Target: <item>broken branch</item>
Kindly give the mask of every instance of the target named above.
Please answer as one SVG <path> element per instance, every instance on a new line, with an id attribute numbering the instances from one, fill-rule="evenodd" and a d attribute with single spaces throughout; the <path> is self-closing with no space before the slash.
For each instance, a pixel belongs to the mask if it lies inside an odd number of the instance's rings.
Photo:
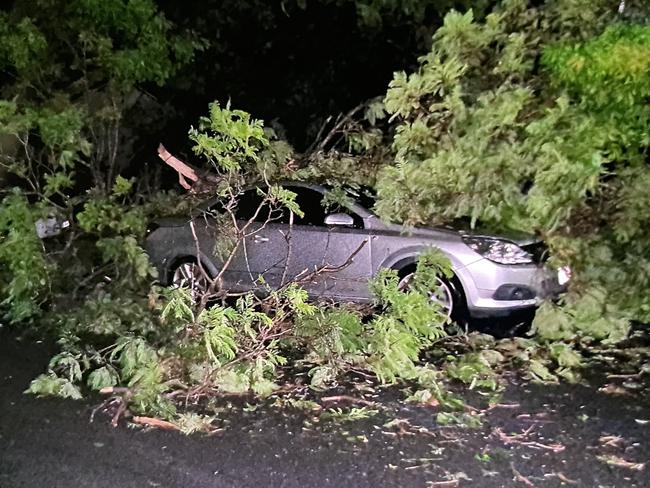
<path id="1" fill-rule="evenodd" d="M 168 430 L 180 430 L 178 426 L 170 422 L 150 417 L 138 416 L 134 416 L 132 419 L 133 422 L 143 425 L 160 428 Z"/>
<path id="2" fill-rule="evenodd" d="M 345 395 L 338 395 L 336 396 L 322 397 L 321 400 L 323 402 L 346 402 L 359 404 L 367 406 L 373 406 L 377 405 L 374 402 L 359 398 L 357 398 Z"/>
<path id="3" fill-rule="evenodd" d="M 196 183 L 200 179 L 195 170 L 190 166 L 174 156 L 161 144 L 158 146 L 158 155 L 168 165 L 178 172 L 179 176 L 179 182 L 186 190 L 190 190 L 193 186 L 187 182 L 185 178 L 186 178 Z"/>

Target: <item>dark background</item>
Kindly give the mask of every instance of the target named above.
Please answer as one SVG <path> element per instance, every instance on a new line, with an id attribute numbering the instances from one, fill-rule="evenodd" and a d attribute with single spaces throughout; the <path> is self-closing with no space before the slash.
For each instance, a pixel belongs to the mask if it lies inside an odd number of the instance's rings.
<path id="1" fill-rule="evenodd" d="M 224 104 L 230 99 L 233 107 L 245 110 L 275 129 L 280 137 L 285 137 L 298 150 L 303 150 L 312 142 L 324 120 L 330 115 L 346 112 L 363 101 L 384 94 L 394 71 L 412 68 L 416 63 L 417 57 L 428 50 L 431 32 L 441 21 L 438 12 L 429 11 L 425 22 L 431 29 L 418 27 L 407 18 L 385 19 L 380 25 L 370 26 L 360 23 L 354 2 L 329 3 L 309 1 L 303 10 L 292 1 L 264 1 L 210 0 L 199 2 L 184 2 L 177 0 L 158 0 L 159 7 L 180 31 L 190 29 L 209 42 L 209 48 L 197 55 L 196 61 L 163 88 L 147 87 L 150 92 L 168 110 L 164 132 L 167 145 L 178 147 L 186 144 L 188 128 L 207 112 L 208 103 L 217 100 Z"/>

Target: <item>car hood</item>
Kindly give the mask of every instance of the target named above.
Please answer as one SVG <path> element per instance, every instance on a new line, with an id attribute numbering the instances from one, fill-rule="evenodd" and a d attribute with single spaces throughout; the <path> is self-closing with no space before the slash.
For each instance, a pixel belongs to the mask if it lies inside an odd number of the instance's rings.
<path id="1" fill-rule="evenodd" d="M 454 231 L 463 236 L 484 237 L 501 239 L 509 241 L 521 246 L 526 246 L 541 242 L 541 239 L 535 235 L 515 230 L 504 230 L 496 232 L 492 232 L 485 229 L 473 229 L 457 228 L 449 227 Z"/>
<path id="2" fill-rule="evenodd" d="M 472 228 L 463 222 L 436 227 L 405 227 L 399 224 L 387 224 L 377 219 L 378 227 L 382 227 L 389 231 L 425 237 L 440 237 L 441 234 L 463 237 L 469 236 L 493 238 L 506 240 L 514 243 L 520 246 L 526 246 L 541 242 L 541 239 L 535 235 L 515 230 L 509 230 L 493 231 L 486 228 Z"/>

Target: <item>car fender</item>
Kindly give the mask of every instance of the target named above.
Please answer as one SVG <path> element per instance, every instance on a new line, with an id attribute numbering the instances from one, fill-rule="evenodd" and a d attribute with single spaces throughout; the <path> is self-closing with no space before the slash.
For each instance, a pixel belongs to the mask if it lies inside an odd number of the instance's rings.
<path id="1" fill-rule="evenodd" d="M 379 267 L 384 268 L 394 269 L 398 271 L 407 266 L 416 264 L 419 256 L 424 252 L 433 248 L 438 250 L 448 258 L 451 264 L 452 270 L 458 282 L 455 287 L 459 284 L 462 289 L 458 291 L 464 295 L 467 288 L 471 284 L 466 281 L 471 279 L 464 271 L 464 264 L 454 256 L 439 247 L 434 246 L 420 245 L 403 248 L 387 257 Z"/>
<path id="2" fill-rule="evenodd" d="M 452 267 L 454 271 L 463 267 L 463 264 L 456 258 L 452 255 L 446 252 L 445 250 L 435 246 L 418 245 L 402 248 L 390 255 L 380 264 L 380 268 L 387 268 L 399 270 L 405 267 L 416 263 L 420 255 L 428 250 L 437 249 L 447 257 L 451 263 Z"/>

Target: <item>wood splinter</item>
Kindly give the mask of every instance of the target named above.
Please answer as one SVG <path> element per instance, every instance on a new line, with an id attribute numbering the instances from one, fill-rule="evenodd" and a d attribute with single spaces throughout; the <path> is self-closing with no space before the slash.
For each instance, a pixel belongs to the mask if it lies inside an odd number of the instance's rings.
<path id="1" fill-rule="evenodd" d="M 170 422 L 155 418 L 151 417 L 139 416 L 135 416 L 130 420 L 135 423 L 152 427 L 160 428 L 168 430 L 180 430 L 176 424 Z"/>
<path id="2" fill-rule="evenodd" d="M 200 180 L 200 179 L 195 170 L 190 166 L 174 156 L 165 148 L 163 144 L 158 145 L 158 155 L 168 165 L 178 172 L 179 176 L 179 182 L 184 189 L 188 190 L 192 190 L 192 185 L 187 182 L 186 178 L 195 183 Z"/>

